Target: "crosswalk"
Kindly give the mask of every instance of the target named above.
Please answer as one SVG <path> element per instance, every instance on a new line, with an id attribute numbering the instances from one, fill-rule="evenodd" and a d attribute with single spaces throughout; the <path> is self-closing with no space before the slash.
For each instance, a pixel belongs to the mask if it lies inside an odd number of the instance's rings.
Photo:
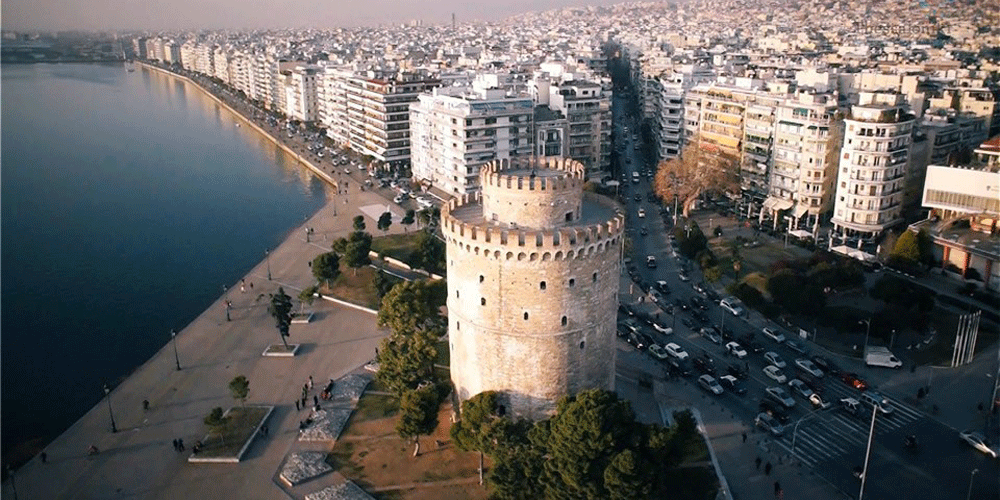
<path id="1" fill-rule="evenodd" d="M 828 460 L 836 459 L 859 447 L 863 449 L 867 441 L 871 420 L 871 407 L 866 405 L 861 406 L 865 411 L 859 416 L 852 416 L 840 408 L 839 402 L 841 398 L 852 397 L 856 399 L 860 393 L 834 379 L 826 383 L 824 399 L 832 403 L 831 408 L 824 410 L 801 422 L 795 432 L 795 420 L 786 427 L 785 435 L 776 441 L 803 463 L 811 467 Z M 922 412 L 892 397 L 884 396 L 891 402 L 894 412 L 888 416 L 879 414 L 876 418 L 875 427 L 875 437 L 896 431 L 926 417 Z"/>

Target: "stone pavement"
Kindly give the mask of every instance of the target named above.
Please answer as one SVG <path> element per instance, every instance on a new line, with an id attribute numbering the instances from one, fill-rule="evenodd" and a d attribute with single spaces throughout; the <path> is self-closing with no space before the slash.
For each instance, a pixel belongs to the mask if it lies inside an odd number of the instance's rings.
<path id="1" fill-rule="evenodd" d="M 267 310 L 267 295 L 282 286 L 291 297 L 314 282 L 308 263 L 338 237 L 348 234 L 358 207 L 388 203 L 375 193 L 358 191 L 354 182 L 346 195 L 331 196 L 332 200 L 246 275 L 246 292 L 241 294 L 239 282 L 230 285 L 228 295 L 220 298 L 175 337 L 182 371 L 175 370 L 173 345 L 168 344 L 111 391 L 110 400 L 119 432 L 110 432 L 108 401 L 101 401 L 47 447 L 48 464 L 35 458 L 15 473 L 18 498 L 229 498 L 236 496 L 260 498 L 289 498 L 276 483 L 279 468 L 297 440 L 299 416 L 293 402 L 300 396 L 303 383 L 312 375 L 317 382 L 310 399 L 327 379 L 337 379 L 372 359 L 376 345 L 387 332 L 377 329 L 373 314 L 325 301 L 314 302 L 315 317 L 311 324 L 293 324 L 289 341 L 303 344 L 295 358 L 264 358 L 260 354 L 268 344 L 281 342 Z M 201 419 L 215 406 L 228 407 L 238 404 L 230 395 L 226 384 L 236 375 L 246 375 L 251 383 L 248 404 L 268 404 L 277 406 L 268 423 L 270 436 L 257 439 L 249 448 L 243 462 L 235 465 L 188 465 L 185 454 L 175 452 L 170 442 L 181 437 L 188 448 L 207 431 Z M 3 498 L 13 498 L 11 480 L 3 485 Z M 226 321 L 225 300 L 232 300 L 231 321 Z M 315 228 L 310 243 L 305 242 L 305 227 Z M 88 457 L 87 450 L 93 444 L 101 453 Z M 148 412 L 141 409 L 143 399 L 151 402 Z M 404 232 L 394 224 L 389 233 Z"/>

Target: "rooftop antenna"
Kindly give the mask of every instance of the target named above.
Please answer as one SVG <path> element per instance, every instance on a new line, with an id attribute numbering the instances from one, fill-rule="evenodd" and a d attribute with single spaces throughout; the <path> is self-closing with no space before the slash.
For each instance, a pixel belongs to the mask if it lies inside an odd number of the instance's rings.
<path id="1" fill-rule="evenodd" d="M 455 13 L 452 13 L 451 16 L 452 22 L 452 26 L 453 30 L 455 29 L 456 25 L 456 18 Z"/>

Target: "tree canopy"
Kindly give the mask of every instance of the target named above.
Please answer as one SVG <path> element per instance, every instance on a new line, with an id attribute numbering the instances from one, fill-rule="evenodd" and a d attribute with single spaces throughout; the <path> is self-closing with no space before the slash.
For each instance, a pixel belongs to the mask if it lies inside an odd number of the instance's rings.
<path id="1" fill-rule="evenodd" d="M 283 343 L 287 349 L 286 337 L 289 335 L 289 330 L 291 322 L 291 312 L 293 307 L 291 301 L 291 297 L 284 292 L 283 287 L 279 287 L 277 292 L 270 295 L 271 300 L 268 306 L 268 311 L 275 320 L 276 327 Z"/>
<path id="2" fill-rule="evenodd" d="M 336 240 L 332 246 L 334 250 L 340 252 L 345 260 L 346 264 L 353 269 L 356 275 L 357 269 L 368 265 L 371 263 L 369 255 L 372 243 L 372 236 L 368 233 L 361 231 L 354 231 L 349 237 Z"/>
<path id="3" fill-rule="evenodd" d="M 429 333 L 435 339 L 444 333 L 444 323 L 440 310 L 445 304 L 447 293 L 447 284 L 442 280 L 433 281 L 426 280 L 405 282 L 395 285 L 383 298 L 378 315 L 378 325 L 389 328 L 395 333 L 405 335 L 413 335 L 419 332 Z"/>
<path id="4" fill-rule="evenodd" d="M 434 381 L 434 363 L 437 357 L 437 351 L 432 340 L 425 335 L 412 335 L 392 334 L 381 342 L 378 354 L 379 370 L 376 375 L 377 380 L 398 397 L 407 391 L 416 389 L 422 383 Z"/>
<path id="5" fill-rule="evenodd" d="M 353 229 L 358 232 L 363 231 L 367 228 L 365 223 L 364 216 L 358 215 L 353 218 Z"/>
<path id="6" fill-rule="evenodd" d="M 445 266 L 446 248 L 444 242 L 440 241 L 430 232 L 425 230 L 420 232 L 416 235 L 417 240 L 416 249 L 412 252 L 410 264 L 415 267 L 420 268 L 432 273 L 440 273 L 444 272 Z"/>
<path id="7" fill-rule="evenodd" d="M 335 252 L 328 252 L 318 255 L 312 262 L 311 268 L 314 276 L 319 282 L 329 285 L 340 275 L 340 270 L 339 263 L 340 258 Z"/>
<path id="8" fill-rule="evenodd" d="M 239 400 L 244 405 L 249 393 L 249 381 L 245 376 L 241 375 L 233 378 L 229 383 L 229 389 L 231 394 L 234 399 Z"/>
<path id="9" fill-rule="evenodd" d="M 704 192 L 721 192 L 734 190 L 738 185 L 736 172 L 738 163 L 737 159 L 730 154 L 717 150 L 716 146 L 706 143 L 702 144 L 696 135 L 683 150 L 680 156 L 662 161 L 657 168 L 653 184 L 654 192 L 665 202 L 673 202 L 675 195 L 681 204 L 681 209 L 684 216 L 688 216 L 695 200 Z"/>
<path id="10" fill-rule="evenodd" d="M 414 457 L 419 455 L 419 436 L 432 433 L 438 424 L 438 410 L 440 402 L 439 395 L 434 385 L 429 385 L 423 388 L 415 390 L 409 390 L 403 393 L 400 399 L 399 412 L 399 417 L 396 428 L 398 435 L 402 438 L 413 438 L 415 443 Z"/>
<path id="11" fill-rule="evenodd" d="M 377 222 L 378 229 L 384 232 L 388 231 L 392 223 L 392 216 L 391 212 L 387 211 L 381 214 Z"/>
<path id="12" fill-rule="evenodd" d="M 408 209 L 405 214 L 403 218 L 401 219 L 400 223 L 405 226 L 409 226 L 415 223 L 415 217 L 416 217 L 414 209 Z"/>

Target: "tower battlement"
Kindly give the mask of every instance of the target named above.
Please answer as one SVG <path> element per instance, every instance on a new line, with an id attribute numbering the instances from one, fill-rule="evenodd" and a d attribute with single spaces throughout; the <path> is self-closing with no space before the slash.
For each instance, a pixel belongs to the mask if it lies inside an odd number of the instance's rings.
<path id="1" fill-rule="evenodd" d="M 481 168 L 480 183 L 483 188 L 494 188 L 535 191 L 543 191 L 576 190 L 581 189 L 585 181 L 585 167 L 578 162 L 571 159 L 561 158 L 539 158 L 537 159 L 503 159 L 488 163 Z M 546 171 L 546 175 L 540 175 L 539 170 Z"/>

